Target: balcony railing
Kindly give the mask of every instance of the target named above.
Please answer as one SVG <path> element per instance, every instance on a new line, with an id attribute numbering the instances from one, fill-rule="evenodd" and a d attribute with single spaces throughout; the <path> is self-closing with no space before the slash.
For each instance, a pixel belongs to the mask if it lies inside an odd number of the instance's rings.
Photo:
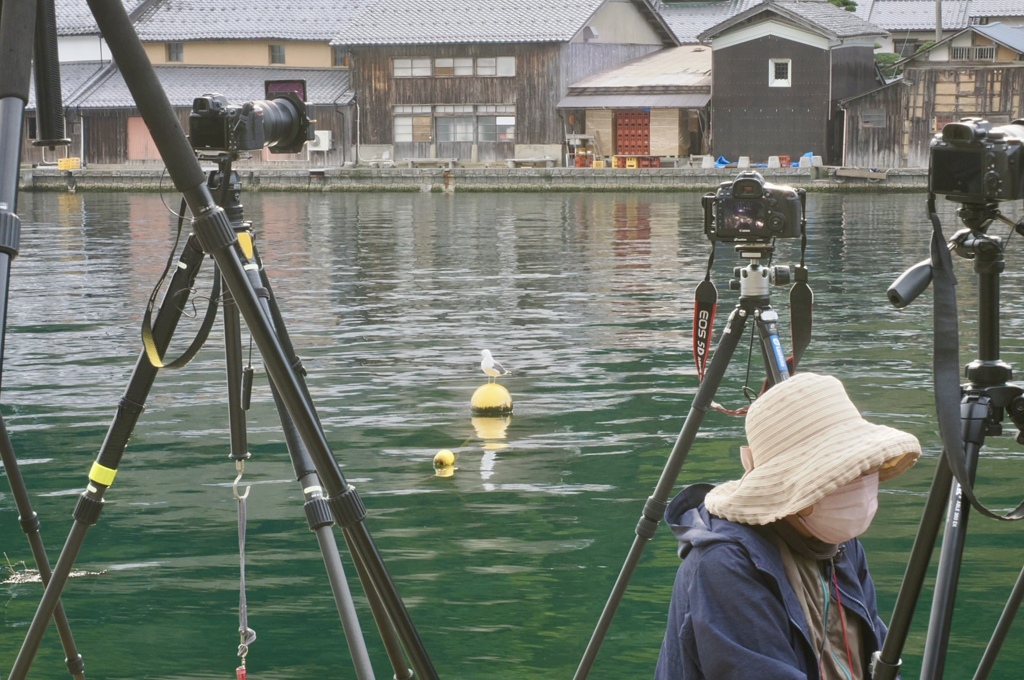
<path id="1" fill-rule="evenodd" d="M 970 47 L 951 47 L 951 60 L 958 61 L 994 61 L 996 51 L 994 46 L 974 46 Z"/>

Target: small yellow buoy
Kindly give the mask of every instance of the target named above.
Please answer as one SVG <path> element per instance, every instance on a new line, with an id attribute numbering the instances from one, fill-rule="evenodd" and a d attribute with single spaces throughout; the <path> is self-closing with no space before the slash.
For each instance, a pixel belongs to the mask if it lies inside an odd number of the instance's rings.
<path id="1" fill-rule="evenodd" d="M 473 394 L 471 400 L 471 411 L 473 415 L 498 416 L 512 414 L 513 405 L 511 396 L 507 389 L 496 383 L 488 383 L 480 386 Z"/>
<path id="2" fill-rule="evenodd" d="M 433 459 L 433 464 L 435 471 L 435 475 L 441 477 L 448 477 L 453 475 L 455 470 L 454 464 L 455 462 L 455 456 L 453 452 L 447 449 L 442 449 L 436 453 Z"/>

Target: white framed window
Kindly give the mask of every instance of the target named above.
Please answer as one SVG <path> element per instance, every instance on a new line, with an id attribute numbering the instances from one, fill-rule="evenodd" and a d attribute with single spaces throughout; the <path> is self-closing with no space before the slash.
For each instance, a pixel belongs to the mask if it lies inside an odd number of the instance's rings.
<path id="1" fill-rule="evenodd" d="M 453 117 L 436 117 L 437 139 L 438 142 L 474 142 L 474 116 L 455 116 Z"/>
<path id="2" fill-rule="evenodd" d="M 496 57 L 496 75 L 500 77 L 511 77 L 516 75 L 516 62 L 515 57 Z"/>
<path id="3" fill-rule="evenodd" d="M 396 106 L 394 110 L 394 142 L 432 142 L 432 124 L 431 107 L 427 105 L 416 105 L 414 106 Z"/>
<path id="4" fill-rule="evenodd" d="M 428 77 L 432 75 L 431 63 L 431 59 L 427 58 L 395 58 L 393 61 L 393 74 L 395 78 L 404 77 Z"/>
<path id="5" fill-rule="evenodd" d="M 480 116 L 478 119 L 478 126 L 479 142 L 515 142 L 515 116 Z"/>
<path id="6" fill-rule="evenodd" d="M 882 129 L 886 127 L 886 113 L 885 109 L 877 108 L 879 109 L 864 109 L 861 114 L 861 128 L 875 128 Z"/>
<path id="7" fill-rule="evenodd" d="M 769 87 L 791 87 L 792 83 L 792 59 L 769 59 Z"/>
<path id="8" fill-rule="evenodd" d="M 497 73 L 496 59 L 492 57 L 493 58 L 478 58 L 476 61 L 476 74 L 479 76 L 495 76 Z"/>

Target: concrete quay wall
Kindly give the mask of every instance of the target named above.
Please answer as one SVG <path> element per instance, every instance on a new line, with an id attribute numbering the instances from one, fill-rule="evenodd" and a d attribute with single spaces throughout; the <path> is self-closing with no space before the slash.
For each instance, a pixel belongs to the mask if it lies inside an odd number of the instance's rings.
<path id="1" fill-rule="evenodd" d="M 735 178 L 740 171 L 735 168 L 706 169 L 686 168 L 597 169 L 585 168 L 371 168 L 367 167 L 314 169 L 304 168 L 248 168 L 235 166 L 245 191 L 343 191 L 362 192 L 410 191 L 427 192 L 513 191 L 707 191 Z M 162 167 L 92 166 L 86 168 L 61 171 L 51 166 L 22 169 L 21 189 L 31 191 L 174 191 L 173 182 Z M 795 186 L 811 191 L 927 191 L 927 169 L 898 169 L 881 172 L 858 171 L 831 167 L 804 168 L 754 168 L 770 182 Z"/>

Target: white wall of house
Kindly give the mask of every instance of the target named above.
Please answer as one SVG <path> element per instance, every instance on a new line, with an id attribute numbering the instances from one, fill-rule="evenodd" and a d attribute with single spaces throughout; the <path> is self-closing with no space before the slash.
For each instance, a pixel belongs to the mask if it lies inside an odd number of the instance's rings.
<path id="1" fill-rule="evenodd" d="M 662 40 L 641 15 L 633 4 L 627 0 L 612 0 L 603 5 L 587 25 L 596 36 L 591 37 L 585 29 L 574 41 L 579 42 L 585 41 L 597 43 L 661 45 Z"/>
<path id="2" fill-rule="evenodd" d="M 112 61 L 112 57 L 103 38 L 97 34 L 88 36 L 63 36 L 58 39 L 58 57 L 60 62 L 108 61 Z"/>

